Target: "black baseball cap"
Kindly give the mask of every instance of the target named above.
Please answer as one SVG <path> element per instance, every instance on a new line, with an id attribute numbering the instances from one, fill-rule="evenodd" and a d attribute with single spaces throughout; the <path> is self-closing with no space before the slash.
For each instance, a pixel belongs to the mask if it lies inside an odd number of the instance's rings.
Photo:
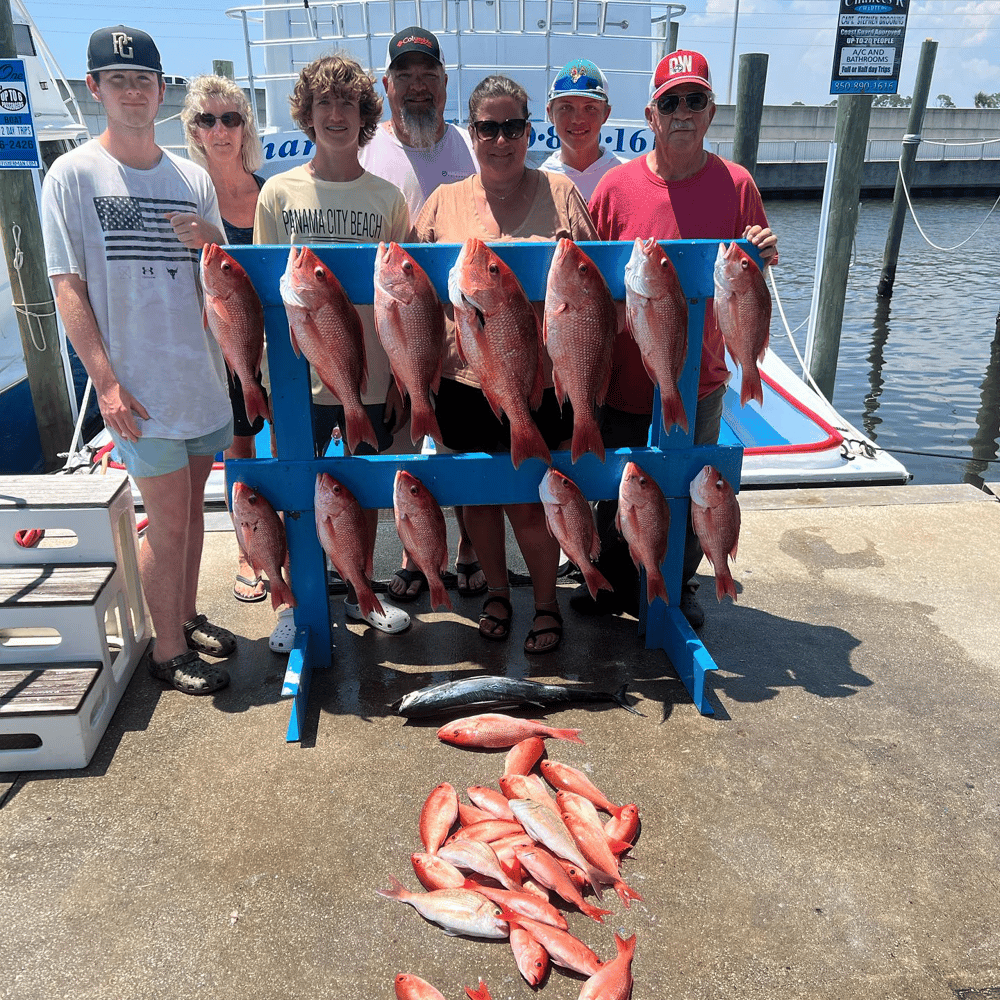
<path id="1" fill-rule="evenodd" d="M 162 73 L 160 54 L 150 35 L 141 30 L 121 25 L 97 29 L 91 36 L 87 56 L 89 73 L 112 70 L 135 70 Z"/>
<path id="2" fill-rule="evenodd" d="M 386 70 L 390 68 L 395 59 L 407 53 L 418 52 L 427 55 L 443 66 L 439 43 L 435 35 L 423 28 L 416 26 L 410 26 L 396 33 L 390 40 L 388 46 Z"/>

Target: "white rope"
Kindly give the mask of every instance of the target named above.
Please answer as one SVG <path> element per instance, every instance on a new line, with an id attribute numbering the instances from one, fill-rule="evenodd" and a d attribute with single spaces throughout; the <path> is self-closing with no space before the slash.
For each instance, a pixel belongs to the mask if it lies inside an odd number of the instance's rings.
<path id="1" fill-rule="evenodd" d="M 20 246 L 21 227 L 15 223 L 12 227 L 14 246 L 13 264 L 16 272 L 18 284 L 20 291 L 21 302 L 11 302 L 15 311 L 29 318 L 28 326 L 30 338 L 33 346 L 40 353 L 45 351 L 47 347 L 45 335 L 41 320 L 56 315 L 54 303 L 51 298 L 43 302 L 31 303 L 25 302 L 25 292 L 21 272 L 24 258 L 24 254 Z M 38 323 L 37 335 L 30 321 L 33 317 Z M 47 311 L 37 311 L 47 307 Z"/>
<path id="2" fill-rule="evenodd" d="M 965 245 L 981 230 L 1000 203 L 1000 195 L 998 197 L 982 222 L 966 239 L 951 247 L 943 247 L 936 244 L 927 236 L 918 219 L 913 206 L 908 185 L 902 171 L 901 159 L 897 164 L 898 173 L 909 210 L 917 229 L 927 244 L 938 251 L 951 252 Z"/>
<path id="3" fill-rule="evenodd" d="M 818 386 L 808 370 L 794 339 L 794 333 L 801 329 L 809 320 L 808 315 L 794 330 L 790 328 L 773 275 L 773 268 L 768 266 L 766 270 L 786 335 L 803 373 L 804 378 L 810 386 L 828 405 L 832 405 Z"/>

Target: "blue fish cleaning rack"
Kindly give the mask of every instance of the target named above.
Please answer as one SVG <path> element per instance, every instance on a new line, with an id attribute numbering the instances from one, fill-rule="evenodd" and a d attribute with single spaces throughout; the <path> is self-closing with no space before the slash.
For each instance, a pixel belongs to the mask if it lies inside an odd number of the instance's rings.
<path id="1" fill-rule="evenodd" d="M 229 460 L 227 481 L 242 481 L 264 495 L 285 517 L 292 589 L 296 597 L 295 635 L 281 695 L 293 699 L 286 740 L 300 741 L 312 670 L 332 666 L 332 640 L 324 554 L 315 530 L 314 493 L 316 475 L 326 471 L 352 491 L 362 508 L 392 508 L 394 474 L 401 468 L 420 478 L 442 506 L 538 502 L 538 487 L 547 467 L 540 459 L 528 459 L 515 471 L 507 454 L 474 453 L 430 455 L 314 456 L 308 362 L 293 353 L 279 283 L 290 253 L 287 246 L 233 246 L 225 248 L 245 269 L 260 296 L 264 310 L 277 458 Z M 624 466 L 632 460 L 657 481 L 670 507 L 669 548 L 662 568 L 671 604 L 657 599 L 646 609 L 644 581 L 641 585 L 639 632 L 648 648 L 662 648 L 702 714 L 714 715 L 705 691 L 705 676 L 716 664 L 678 608 L 690 483 L 705 465 L 713 465 L 739 491 L 743 449 L 739 444 L 692 445 L 706 304 L 714 294 L 713 271 L 719 240 L 664 241 L 663 245 L 678 273 L 689 307 L 688 352 L 679 387 L 691 430 L 686 434 L 676 425 L 667 433 L 662 425 L 658 389 L 648 447 L 607 450 L 605 462 L 588 453 L 572 464 L 568 450 L 553 452 L 553 465 L 572 478 L 589 500 L 616 498 Z M 373 303 L 376 245 L 312 245 L 311 249 L 334 273 L 355 305 Z M 542 301 L 555 244 L 550 242 L 490 244 L 514 271 L 531 301 Z M 579 244 L 602 272 L 616 301 L 624 299 L 624 270 L 634 245 L 630 242 L 595 242 Z M 428 274 L 443 302 L 448 301 L 447 278 L 461 246 L 455 244 L 405 245 Z M 759 262 L 754 246 L 739 242 Z"/>

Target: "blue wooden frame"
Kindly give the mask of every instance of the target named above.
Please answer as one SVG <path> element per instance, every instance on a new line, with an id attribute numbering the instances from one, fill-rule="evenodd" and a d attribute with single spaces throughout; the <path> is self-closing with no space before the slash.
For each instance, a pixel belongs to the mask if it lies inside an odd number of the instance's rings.
<path id="1" fill-rule="evenodd" d="M 393 480 L 397 469 L 404 468 L 424 481 L 441 505 L 533 502 L 546 467 L 539 459 L 528 459 L 515 471 L 507 454 L 401 455 L 314 458 L 308 363 L 293 354 L 278 284 L 290 251 L 284 246 L 238 246 L 226 248 L 246 270 L 263 301 L 278 458 L 233 460 L 228 463 L 228 481 L 240 480 L 259 490 L 277 510 L 284 510 L 290 557 L 291 586 L 297 598 L 296 633 L 281 694 L 294 700 L 286 740 L 300 740 L 312 669 L 332 666 L 332 643 L 324 557 L 315 529 L 313 502 L 315 475 L 325 470 L 349 487 L 363 507 L 391 508 Z M 689 302 L 689 351 L 679 386 L 691 429 L 687 435 L 677 427 L 665 434 L 660 420 L 653 420 L 648 448 L 609 450 L 604 463 L 589 453 L 572 465 L 569 452 L 554 452 L 553 464 L 571 477 L 590 500 L 616 498 L 623 466 L 632 459 L 658 482 L 669 502 L 671 517 L 669 548 L 663 569 L 671 602 L 669 608 L 658 600 L 642 614 L 639 627 L 648 648 L 663 648 L 702 715 L 714 714 L 705 694 L 705 674 L 717 665 L 678 609 L 685 529 L 689 512 L 689 484 L 705 464 L 715 465 L 738 492 L 744 451 L 739 444 L 692 446 L 706 300 L 713 296 L 713 270 L 718 240 L 664 242 Z M 334 271 L 351 300 L 359 305 L 373 302 L 376 245 L 313 245 L 314 252 Z M 500 243 L 493 247 L 518 276 L 531 300 L 543 300 L 554 243 Z M 581 243 L 603 273 L 616 300 L 624 299 L 624 270 L 632 249 L 631 242 Z M 447 276 L 460 248 L 456 244 L 407 245 L 447 302 Z"/>

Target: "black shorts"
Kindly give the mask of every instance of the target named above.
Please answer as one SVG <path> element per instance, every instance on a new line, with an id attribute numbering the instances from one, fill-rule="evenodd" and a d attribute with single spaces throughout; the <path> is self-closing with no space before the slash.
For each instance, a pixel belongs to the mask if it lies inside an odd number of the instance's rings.
<path id="1" fill-rule="evenodd" d="M 227 364 L 226 368 L 228 388 L 234 419 L 233 436 L 250 437 L 254 436 L 263 429 L 265 422 L 264 418 L 260 416 L 251 424 L 247 416 L 241 382 L 238 375 L 230 371 Z M 267 401 L 268 395 L 261 381 L 259 373 L 257 379 Z"/>
<path id="2" fill-rule="evenodd" d="M 346 446 L 344 407 L 339 404 L 326 404 L 322 405 L 313 403 L 312 407 L 315 450 L 317 457 L 323 457 L 329 444 L 334 428 L 339 427 Z M 371 455 L 382 452 L 392 446 L 394 438 L 390 425 L 384 422 L 383 417 L 385 407 L 383 402 L 374 404 L 365 404 L 364 408 L 371 421 L 378 445 L 377 451 L 365 442 L 361 442 L 354 454 L 359 455 Z"/>
<path id="3" fill-rule="evenodd" d="M 470 452 L 505 453 L 510 451 L 510 423 L 506 416 L 498 420 L 481 389 L 447 378 L 442 378 L 435 403 L 435 411 L 443 438 L 442 444 L 455 452 Z M 573 421 L 572 407 L 568 400 L 560 413 L 554 388 L 544 389 L 541 406 L 531 414 L 550 451 L 572 437 Z"/>

